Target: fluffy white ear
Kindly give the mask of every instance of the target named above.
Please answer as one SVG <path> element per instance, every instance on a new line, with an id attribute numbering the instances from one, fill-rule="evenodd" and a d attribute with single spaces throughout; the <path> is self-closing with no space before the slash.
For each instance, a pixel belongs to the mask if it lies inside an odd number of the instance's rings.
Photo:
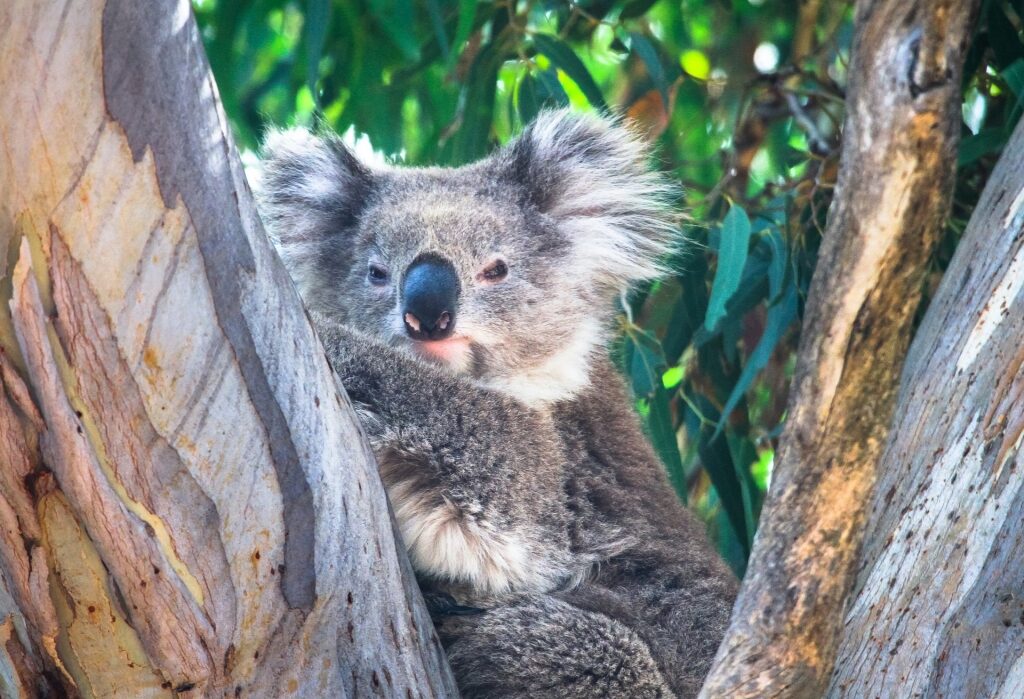
<path id="1" fill-rule="evenodd" d="M 269 132 L 261 150 L 261 161 L 254 187 L 261 216 L 268 233 L 304 297 L 313 283 L 315 265 L 327 254 L 335 257 L 346 248 L 338 242 L 353 226 L 372 186 L 372 173 L 334 134 L 316 135 L 301 127 Z"/>
<path id="2" fill-rule="evenodd" d="M 543 212 L 551 216 L 574 244 L 579 262 L 619 290 L 632 283 L 658 278 L 665 273 L 664 260 L 679 238 L 675 208 L 676 189 L 666 176 L 648 167 L 649 150 L 637 136 L 613 120 L 595 115 L 561 110 L 542 112 L 507 149 L 513 175 L 527 190 L 531 201 Z"/>

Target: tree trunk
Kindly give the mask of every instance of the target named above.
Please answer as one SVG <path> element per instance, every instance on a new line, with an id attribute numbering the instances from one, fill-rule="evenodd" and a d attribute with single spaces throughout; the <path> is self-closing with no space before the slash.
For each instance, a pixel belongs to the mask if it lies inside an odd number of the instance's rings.
<path id="1" fill-rule="evenodd" d="M 952 0 L 862 0 L 858 3 L 840 176 L 807 305 L 789 416 L 744 583 L 726 636 L 701 697 L 819 697 L 829 682 L 843 620 L 841 615 L 854 578 L 867 505 L 895 401 L 897 385 L 921 293 L 923 273 L 949 208 L 960 123 L 960 88 L 962 65 L 978 1 Z"/>
<path id="2" fill-rule="evenodd" d="M 222 113 L 188 3 L 10 0 L 0 5 L 0 253 L 0 649 L 0 692 L 5 696 L 63 695 L 91 697 L 208 696 L 456 696 L 451 676 L 392 525 L 384 493 L 353 413 L 337 385 L 292 286 L 264 236 Z"/>
<path id="3" fill-rule="evenodd" d="M 1020 450 L 1024 434 L 1024 227 L 1024 123 L 1020 124 L 993 173 L 912 346 L 869 515 L 863 552 L 830 691 L 833 696 L 968 697 L 1024 697 L 1024 454 Z"/>

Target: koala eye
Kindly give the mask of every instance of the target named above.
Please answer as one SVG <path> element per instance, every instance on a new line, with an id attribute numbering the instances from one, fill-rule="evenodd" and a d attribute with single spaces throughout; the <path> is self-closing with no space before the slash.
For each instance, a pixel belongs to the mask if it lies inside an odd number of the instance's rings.
<path id="1" fill-rule="evenodd" d="M 368 271 L 368 278 L 372 285 L 383 285 L 387 283 L 389 275 L 387 269 L 378 264 L 370 263 Z"/>
<path id="2" fill-rule="evenodd" d="M 488 265 L 478 276 L 478 280 L 494 283 L 500 281 L 506 277 L 508 273 L 508 266 L 504 261 L 499 259 Z"/>

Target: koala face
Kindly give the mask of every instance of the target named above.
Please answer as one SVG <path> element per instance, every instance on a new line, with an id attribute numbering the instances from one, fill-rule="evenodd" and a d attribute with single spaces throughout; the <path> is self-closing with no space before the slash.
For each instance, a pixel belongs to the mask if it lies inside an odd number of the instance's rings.
<path id="1" fill-rule="evenodd" d="M 628 132 L 599 117 L 550 112 L 541 115 L 519 138 L 487 159 L 463 168 L 371 168 L 359 162 L 336 137 L 293 130 L 272 134 L 265 147 L 259 193 L 260 209 L 271 235 L 308 306 L 416 355 L 533 404 L 566 399 L 586 384 L 589 357 L 608 337 L 614 298 L 632 282 L 654 278 L 675 231 L 668 185 L 645 166 L 646 151 Z"/>

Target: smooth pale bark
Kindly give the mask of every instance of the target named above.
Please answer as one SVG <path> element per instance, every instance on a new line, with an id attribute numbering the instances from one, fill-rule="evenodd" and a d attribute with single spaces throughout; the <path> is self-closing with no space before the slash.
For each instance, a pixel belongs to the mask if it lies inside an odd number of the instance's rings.
<path id="1" fill-rule="evenodd" d="M 839 180 L 806 309 L 789 416 L 744 583 L 727 633 L 701 696 L 710 699 L 722 697 L 820 697 L 831 675 L 843 619 L 842 612 L 855 575 L 867 504 L 889 425 L 926 264 L 949 208 L 960 123 L 960 85 L 963 60 L 977 3 L 963 0 L 861 0 L 858 4 Z"/>
<path id="2" fill-rule="evenodd" d="M 406 560 L 398 549 L 382 486 L 351 409 L 338 388 L 291 284 L 261 230 L 187 2 L 9 0 L 0 7 L 0 296 L 0 694 L 114 697 L 201 696 L 456 696 L 451 677 Z"/>
<path id="3" fill-rule="evenodd" d="M 831 696 L 972 697 L 1024 697 L 1024 454 L 1020 450 L 1024 434 L 1024 129 L 1021 123 L 991 177 L 912 346 L 903 377 L 896 413 L 869 515 L 857 586 L 848 613 L 830 692 Z"/>

